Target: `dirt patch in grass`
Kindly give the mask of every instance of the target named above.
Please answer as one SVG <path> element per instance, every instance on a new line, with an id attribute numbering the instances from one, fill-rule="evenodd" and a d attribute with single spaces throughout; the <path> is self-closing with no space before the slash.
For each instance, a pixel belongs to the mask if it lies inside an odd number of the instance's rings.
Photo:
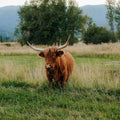
<path id="1" fill-rule="evenodd" d="M 109 61 L 111 62 L 106 62 L 105 66 L 106 65 L 120 65 L 120 61 Z"/>

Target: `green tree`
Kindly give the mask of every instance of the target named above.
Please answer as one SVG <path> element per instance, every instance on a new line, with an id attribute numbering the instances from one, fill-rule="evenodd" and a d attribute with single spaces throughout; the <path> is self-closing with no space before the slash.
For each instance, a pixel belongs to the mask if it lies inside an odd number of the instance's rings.
<path id="1" fill-rule="evenodd" d="M 115 16 L 115 20 L 117 24 L 117 36 L 120 41 L 120 0 L 117 2 L 117 4 L 115 13 L 116 15 Z"/>
<path id="2" fill-rule="evenodd" d="M 19 38 L 19 42 L 23 45 L 27 43 L 26 42 L 27 40 L 35 44 L 46 44 L 51 45 L 54 43 L 64 43 L 66 40 L 69 34 L 71 34 L 70 44 L 72 44 L 77 41 L 76 34 L 81 33 L 84 28 L 85 23 L 86 25 L 87 17 L 82 15 L 82 10 L 75 6 L 75 3 L 71 0 L 69 0 L 69 6 L 67 6 L 67 4 L 66 0 L 31 0 L 30 4 L 26 4 L 22 7 L 20 9 L 18 13 L 19 15 L 20 21 L 18 26 L 15 31 L 15 35 Z"/>
<path id="3" fill-rule="evenodd" d="M 0 37 L 0 42 L 3 42 L 3 38 L 1 34 Z"/>
<path id="4" fill-rule="evenodd" d="M 4 42 L 9 42 L 10 40 L 9 36 L 7 36 L 4 38 Z"/>
<path id="5" fill-rule="evenodd" d="M 79 34 L 82 41 L 85 41 L 83 40 L 84 38 L 85 32 L 87 31 L 88 27 L 92 26 L 94 23 L 92 18 L 87 16 L 85 17 L 87 17 L 87 21 L 85 25 L 84 26 L 84 30 L 83 28 L 81 34 Z"/>
<path id="6" fill-rule="evenodd" d="M 93 19 L 89 17 L 88 18 L 87 22 L 88 21 L 87 23 L 88 27 L 94 24 L 93 21 Z"/>
<path id="7" fill-rule="evenodd" d="M 112 33 L 114 33 L 114 25 L 115 11 L 115 5 L 116 1 L 114 0 L 106 0 L 106 4 L 107 12 L 106 17 L 108 20 L 110 27 Z"/>
<path id="8" fill-rule="evenodd" d="M 87 30 L 84 34 L 83 41 L 84 39 L 84 43 L 89 44 L 89 43 L 98 44 L 102 43 L 115 42 L 117 41 L 115 35 L 109 31 L 107 30 L 105 30 L 107 29 L 103 27 L 99 27 L 94 24 L 90 26 L 89 26 Z"/>

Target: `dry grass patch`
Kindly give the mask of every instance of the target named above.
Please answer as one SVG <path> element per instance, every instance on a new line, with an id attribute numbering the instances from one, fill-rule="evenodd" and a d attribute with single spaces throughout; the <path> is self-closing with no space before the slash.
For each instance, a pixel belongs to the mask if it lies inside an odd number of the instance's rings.
<path id="1" fill-rule="evenodd" d="M 83 55 L 88 54 L 86 55 L 95 54 L 115 54 L 120 55 L 120 44 L 119 42 L 117 43 L 106 43 L 98 45 L 92 45 L 94 44 L 87 45 L 83 43 L 76 44 L 72 46 L 67 46 L 69 47 L 65 48 L 65 50 L 71 52 L 69 53 L 73 53 L 77 55 Z M 27 53 L 31 54 L 36 53 L 36 52 L 27 46 L 23 46 L 23 47 L 18 43 L 0 43 L 0 53 L 1 55 L 8 54 L 29 54 Z M 44 48 L 49 46 L 35 46 L 37 47 Z M 9 46 L 5 44 L 10 44 L 10 46 Z"/>
<path id="2" fill-rule="evenodd" d="M 87 45 L 83 43 L 75 44 L 74 46 L 70 46 L 66 48 L 66 50 L 77 55 L 83 55 L 88 54 L 86 55 L 94 54 L 98 54 L 96 55 L 101 54 L 116 54 L 120 55 L 120 43 L 119 42 L 117 43 L 106 43 L 97 45 L 91 44 Z"/>

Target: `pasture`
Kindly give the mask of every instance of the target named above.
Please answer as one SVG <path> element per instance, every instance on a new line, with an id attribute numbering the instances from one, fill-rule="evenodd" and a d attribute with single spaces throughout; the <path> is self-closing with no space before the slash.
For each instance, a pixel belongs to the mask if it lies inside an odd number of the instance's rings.
<path id="1" fill-rule="evenodd" d="M 26 46 L 22 47 L 16 43 L 2 43 L 0 46 L 0 120 L 38 120 L 36 119 L 44 120 L 85 120 L 120 120 L 120 43 L 95 45 L 91 45 L 79 44 L 72 46 L 67 47 L 64 51 L 69 51 L 73 56 L 75 60 L 75 65 L 73 73 L 69 81 L 66 85 L 63 91 L 60 86 L 53 85 L 49 85 L 45 74 L 44 59 L 37 56 L 37 52 L 35 52 Z M 46 47 L 45 45 L 41 47 Z"/>

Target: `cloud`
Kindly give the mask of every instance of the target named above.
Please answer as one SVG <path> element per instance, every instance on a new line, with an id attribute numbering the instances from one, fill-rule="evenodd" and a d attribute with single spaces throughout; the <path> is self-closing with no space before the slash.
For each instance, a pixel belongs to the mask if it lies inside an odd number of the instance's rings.
<path id="1" fill-rule="evenodd" d="M 4 6 L 15 5 L 24 5 L 24 4 L 26 0 L 0 0 L 0 7 Z"/>
<path id="2" fill-rule="evenodd" d="M 90 5 L 102 4 L 106 4 L 105 3 L 106 0 L 75 0 L 78 4 L 79 6 Z M 12 5 L 24 5 L 24 4 L 26 0 L 5 0 L 0 0 L 0 7 Z M 27 1 L 31 1 L 29 0 L 27 0 Z"/>
<path id="3" fill-rule="evenodd" d="M 107 0 L 75 0 L 78 4 L 79 6 L 90 5 L 105 4 L 105 1 Z"/>

